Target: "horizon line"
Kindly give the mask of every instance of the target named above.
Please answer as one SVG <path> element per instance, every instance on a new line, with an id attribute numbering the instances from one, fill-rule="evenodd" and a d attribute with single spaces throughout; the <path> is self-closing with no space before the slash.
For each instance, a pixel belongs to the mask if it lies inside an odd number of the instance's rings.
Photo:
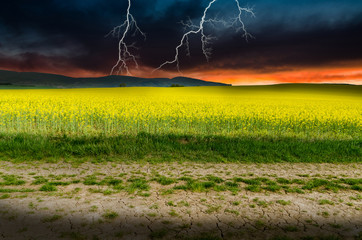
<path id="1" fill-rule="evenodd" d="M 336 82 L 330 81 L 312 81 L 308 80 L 299 82 L 286 82 L 278 81 L 270 79 L 269 80 L 263 79 L 265 80 L 250 81 L 238 83 L 229 83 L 220 81 L 206 80 L 200 78 L 188 76 L 179 75 L 174 77 L 142 77 L 130 75 L 119 75 L 95 74 L 94 76 L 88 75 L 90 76 L 74 76 L 56 73 L 52 72 L 36 71 L 27 71 L 15 70 L 5 69 L 1 68 L 0 71 L 3 71 L 19 73 L 33 73 L 53 75 L 66 77 L 76 79 L 96 78 L 115 77 L 126 77 L 142 79 L 167 79 L 171 80 L 177 78 L 185 78 L 203 81 L 207 82 L 218 83 L 227 85 L 232 86 L 267 86 L 276 85 L 299 84 L 303 84 L 326 85 L 347 85 L 362 86 L 362 80 L 344 81 L 346 82 L 340 81 Z"/>

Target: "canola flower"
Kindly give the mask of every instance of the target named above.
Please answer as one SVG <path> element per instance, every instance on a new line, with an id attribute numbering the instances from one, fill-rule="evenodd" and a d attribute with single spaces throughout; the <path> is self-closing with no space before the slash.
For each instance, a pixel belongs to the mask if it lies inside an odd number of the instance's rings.
<path id="1" fill-rule="evenodd" d="M 26 133 L 91 135 L 96 134 L 112 135 L 125 134 L 136 134 L 142 132 L 157 134 L 229 135 L 282 136 L 311 138 L 360 139 L 362 126 L 362 98 L 358 96 L 312 93 L 304 91 L 289 93 L 247 90 L 239 88 L 223 87 L 201 87 L 197 88 L 136 88 L 45 90 L 0 90 L 0 132 L 5 133 L 22 132 Z"/>

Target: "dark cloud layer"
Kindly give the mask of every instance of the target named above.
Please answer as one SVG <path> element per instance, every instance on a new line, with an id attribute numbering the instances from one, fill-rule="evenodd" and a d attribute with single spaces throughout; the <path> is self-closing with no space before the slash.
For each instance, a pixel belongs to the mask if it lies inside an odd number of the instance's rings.
<path id="1" fill-rule="evenodd" d="M 209 32 L 217 37 L 213 45 L 213 56 L 211 62 L 207 64 L 199 48 L 200 44 L 197 38 L 191 39 L 191 58 L 183 56 L 181 61 L 183 69 L 200 69 L 209 70 L 215 68 L 238 70 L 243 69 L 264 72 L 299 67 L 321 66 L 362 60 L 362 1 L 352 0 L 291 1 L 283 0 L 255 0 L 241 3 L 246 6 L 253 6 L 257 17 L 244 16 L 246 25 L 255 38 L 247 42 L 232 29 L 217 29 Z M 64 69 L 64 74 L 75 69 L 107 74 L 117 58 L 117 39 L 104 37 L 112 28 L 124 20 L 127 0 L 39 0 L 35 1 L 21 0 L 3 2 L 0 11 L 0 68 L 10 68 L 29 71 L 33 70 L 56 71 Z M 201 17 L 204 8 L 208 1 L 182 0 L 134 0 L 132 11 L 140 26 L 147 35 L 147 41 L 143 42 L 141 38 L 130 37 L 129 42 L 136 41 L 140 49 L 138 53 L 142 66 L 154 68 L 164 61 L 173 58 L 174 49 L 182 35 L 183 30 L 179 22 L 189 17 L 196 21 Z M 236 14 L 234 0 L 220 0 L 210 13 L 227 18 Z M 175 67 L 169 66 L 168 71 L 175 71 Z"/>

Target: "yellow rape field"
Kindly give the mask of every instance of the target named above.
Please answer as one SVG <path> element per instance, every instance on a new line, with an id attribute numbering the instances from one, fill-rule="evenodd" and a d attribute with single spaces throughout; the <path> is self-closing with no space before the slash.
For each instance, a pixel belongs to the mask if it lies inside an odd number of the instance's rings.
<path id="1" fill-rule="evenodd" d="M 362 126 L 362 97 L 357 94 L 342 93 L 334 91 L 310 91 L 304 88 L 300 90 L 287 91 L 265 87 L 196 87 L 192 88 L 134 88 L 88 89 L 26 90 L 0 90 L 0 132 L 5 133 L 20 132 L 46 134 L 103 135 L 136 134 L 142 132 L 157 134 L 179 134 L 240 136 L 245 135 L 266 136 L 285 136 L 324 139 L 360 139 Z"/>

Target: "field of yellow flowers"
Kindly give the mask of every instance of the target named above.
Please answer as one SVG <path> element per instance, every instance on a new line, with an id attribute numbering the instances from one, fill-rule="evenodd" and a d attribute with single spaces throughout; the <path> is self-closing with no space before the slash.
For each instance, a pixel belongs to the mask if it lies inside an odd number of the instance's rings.
<path id="1" fill-rule="evenodd" d="M 0 90 L 0 158 L 37 158 L 78 156 L 82 157 L 93 156 L 116 156 L 128 159 L 148 159 L 174 160 L 180 158 L 188 160 L 203 159 L 218 161 L 334 161 L 362 161 L 362 97 L 359 86 L 284 86 L 247 87 L 204 87 L 182 88 L 128 88 L 94 89 L 10 90 Z"/>
<path id="2" fill-rule="evenodd" d="M 100 134 L 112 136 L 122 134 L 136 134 L 142 132 L 159 134 L 225 135 L 229 136 L 244 135 L 286 135 L 316 138 L 326 138 L 351 139 L 361 137 L 362 119 L 362 96 L 355 95 L 349 96 L 342 96 L 334 94 L 321 94 L 317 92 L 300 91 L 285 92 L 226 87 L 202 88 L 135 88 L 101 89 L 45 90 L 2 90 L 0 96 L 0 132 L 16 132 L 50 134 L 96 135 Z"/>

